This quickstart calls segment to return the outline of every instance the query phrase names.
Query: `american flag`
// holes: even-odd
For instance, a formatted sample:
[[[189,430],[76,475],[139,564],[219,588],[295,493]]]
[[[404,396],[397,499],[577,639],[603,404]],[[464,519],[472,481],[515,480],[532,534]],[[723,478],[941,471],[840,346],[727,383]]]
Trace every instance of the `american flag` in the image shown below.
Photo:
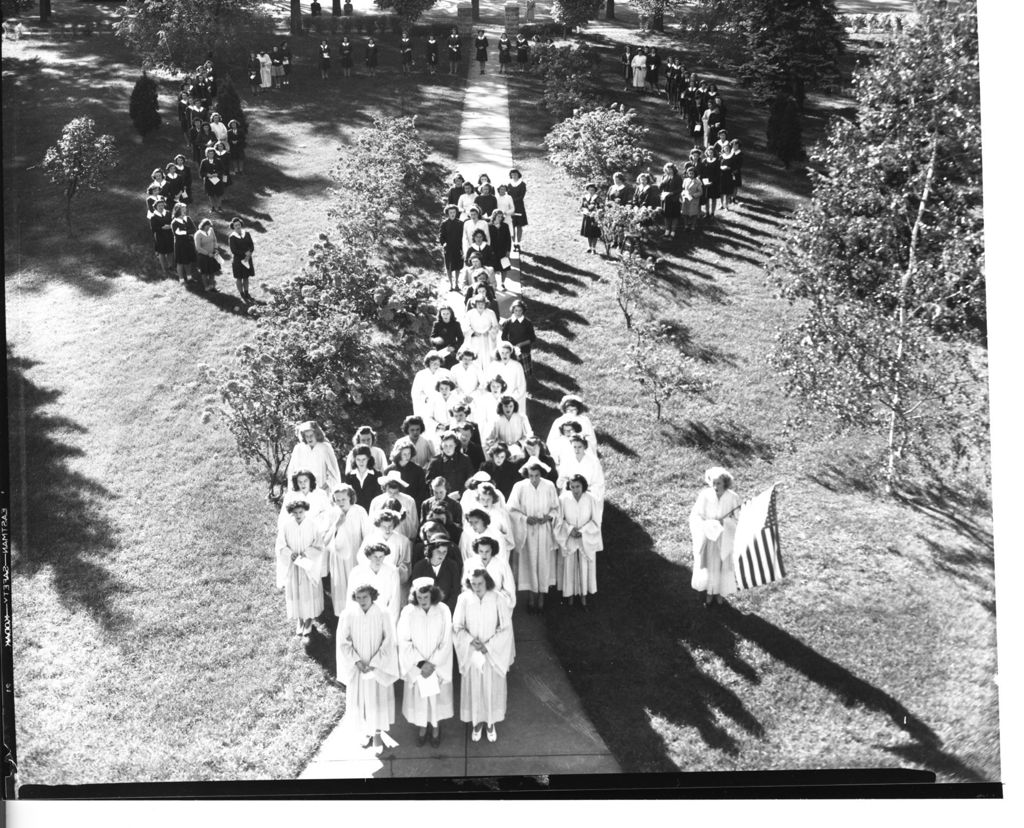
[[[775,496],[775,484],[768,489],[743,504],[739,515],[735,536],[734,568],[737,587],[742,590],[773,582],[786,576],[781,556]]]

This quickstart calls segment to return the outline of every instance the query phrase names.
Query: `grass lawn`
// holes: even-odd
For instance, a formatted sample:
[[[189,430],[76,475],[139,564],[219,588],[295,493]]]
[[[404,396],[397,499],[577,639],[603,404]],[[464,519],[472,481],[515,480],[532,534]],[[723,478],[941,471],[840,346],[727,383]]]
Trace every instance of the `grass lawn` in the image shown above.
[[[730,132],[742,138],[746,155],[744,203],[704,232],[660,249],[659,281],[648,312],[675,325],[683,351],[705,363],[716,383],[708,395],[672,402],[662,423],[629,376],[625,354],[628,336],[607,277],[614,271],[610,261],[586,255],[576,216],[580,192],[545,160],[538,144],[552,120],[529,102],[540,94],[535,79],[516,79],[512,102],[513,151],[527,181],[530,225],[525,247],[526,293],[541,337],[534,423],[546,430],[561,394],[581,392],[593,406],[610,493],[595,611],[555,609],[548,617],[549,636],[598,730],[627,771],[879,767],[928,768],[947,781],[996,780],[1000,776],[991,513],[986,484],[987,446],[971,470],[958,479],[924,485],[895,501],[871,493],[869,454],[879,443],[871,436],[791,431],[785,423],[797,404],[785,398],[765,359],[777,326],[795,318],[793,309],[774,299],[761,271],[767,242],[785,230],[788,215],[810,192],[801,173],[784,171],[764,154],[763,119],[723,70],[697,62],[696,52],[683,47],[687,67],[715,78],[727,98]],[[692,555],[686,521],[706,468],[716,463],[732,468],[742,498],[780,480],[779,513],[788,578],[777,585],[734,597],[729,608],[706,611],[690,585]],[[683,159],[689,143],[663,102],[619,92],[615,39],[638,34],[603,26],[593,39],[604,50],[607,87],[615,98],[636,106],[650,133],[655,165]],[[849,102],[819,99],[809,132],[820,132],[824,113]]]
[[[23,785],[126,781],[292,778],[343,712],[343,692],[331,684],[334,652],[315,634],[308,653],[291,633],[281,594],[273,586],[272,545],[276,512],[265,503],[265,486],[246,475],[225,427],[199,420],[211,390],[199,385],[198,362],[218,363],[250,335],[252,321],[236,311],[230,274],[221,277],[212,301],[162,277],[154,261],[142,197],[151,170],[183,149],[170,84],[161,89],[165,126],[144,143],[134,139],[126,108],[138,65],[108,34],[77,41],[28,40],[3,46],[6,310],[15,548],[14,623],[19,780]],[[300,268],[317,231],[327,226],[329,171],[350,134],[376,114],[416,114],[439,167],[454,158],[463,81],[382,73],[376,83],[363,79],[322,83],[310,59],[289,90],[245,101],[251,124],[248,170],[226,196],[225,210],[242,215],[254,230],[257,283],[280,281]],[[122,156],[103,193],[85,193],[77,204],[77,239],[65,239],[58,189],[33,169],[68,119],[86,113],[116,138]],[[243,74],[235,70],[236,85],[247,99]],[[302,58],[316,46],[305,41],[297,50]],[[200,192],[195,216],[208,212]],[[96,14],[92,3],[74,13]]]

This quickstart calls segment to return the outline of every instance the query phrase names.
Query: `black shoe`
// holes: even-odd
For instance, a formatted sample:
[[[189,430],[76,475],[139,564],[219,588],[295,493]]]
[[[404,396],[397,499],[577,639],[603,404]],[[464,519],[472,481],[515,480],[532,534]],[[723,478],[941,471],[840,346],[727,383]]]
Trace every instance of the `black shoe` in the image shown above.
[[[440,746],[441,742],[441,737],[440,732],[438,728],[434,728],[434,731],[430,737],[430,742],[432,746],[436,748]]]
[[[417,734],[417,739],[416,741],[417,745],[421,747],[425,745],[428,739],[428,735],[425,731],[423,735]]]

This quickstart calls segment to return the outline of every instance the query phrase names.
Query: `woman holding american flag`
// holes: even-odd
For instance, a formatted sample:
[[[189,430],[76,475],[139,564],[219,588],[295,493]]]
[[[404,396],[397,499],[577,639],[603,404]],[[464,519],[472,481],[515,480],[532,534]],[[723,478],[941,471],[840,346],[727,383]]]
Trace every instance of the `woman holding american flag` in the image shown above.
[[[705,593],[705,607],[711,607],[713,600],[719,604],[724,603],[724,597],[737,591],[733,562],[734,543],[740,500],[733,488],[733,476],[723,467],[712,467],[706,471],[704,478],[706,486],[699,494],[691,511],[689,520],[694,557],[691,585],[694,589]]]

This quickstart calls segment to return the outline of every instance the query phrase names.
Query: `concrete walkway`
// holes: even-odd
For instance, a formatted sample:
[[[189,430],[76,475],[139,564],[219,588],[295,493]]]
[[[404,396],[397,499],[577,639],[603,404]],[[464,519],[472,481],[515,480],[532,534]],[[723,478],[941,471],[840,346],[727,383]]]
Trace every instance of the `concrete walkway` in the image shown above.
[[[437,748],[416,745],[417,730],[401,716],[402,681],[395,684],[396,722],[389,733],[399,744],[377,756],[372,749],[363,749],[339,724],[298,778],[323,779],[410,777],[445,777],[609,773],[621,773],[621,768],[581,708],[580,701],[547,641],[543,617],[528,615],[522,602],[512,614],[517,657],[508,675],[508,714],[505,721],[497,725],[498,742],[471,742],[469,726],[458,721],[459,678],[455,664],[456,716],[442,723],[442,744]],[[457,169],[474,183],[481,172],[487,172],[496,184],[506,180],[512,164],[507,85],[503,76],[471,74],[465,98]],[[508,303],[522,291],[518,256],[513,254],[513,271],[499,300],[502,316],[508,316]],[[459,316],[464,312],[461,301],[453,301]]]

